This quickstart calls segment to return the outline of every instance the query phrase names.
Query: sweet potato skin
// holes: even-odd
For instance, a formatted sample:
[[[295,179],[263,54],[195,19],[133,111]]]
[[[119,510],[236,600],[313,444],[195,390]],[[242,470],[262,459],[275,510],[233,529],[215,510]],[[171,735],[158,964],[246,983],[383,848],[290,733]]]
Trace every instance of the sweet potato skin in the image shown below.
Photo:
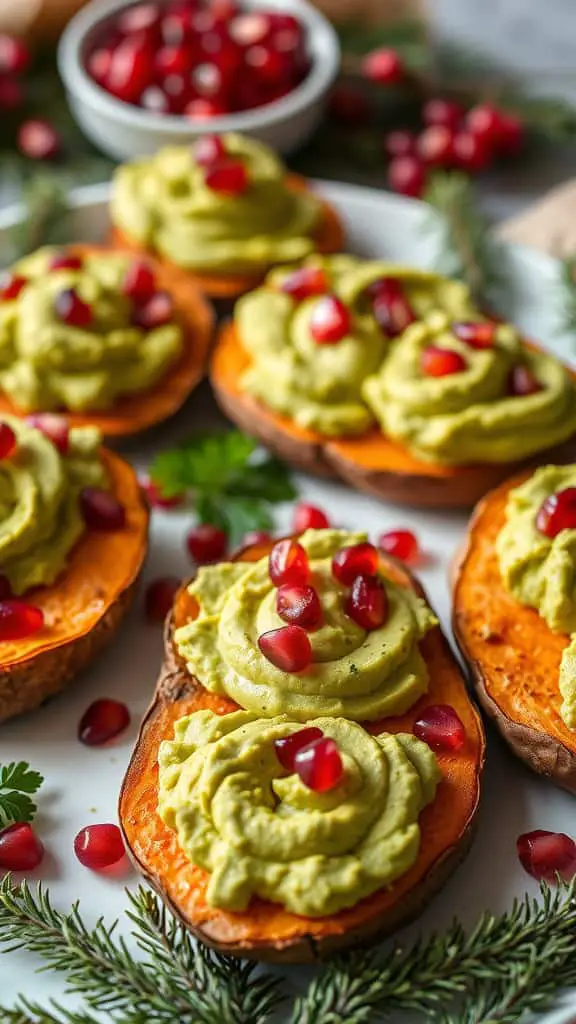
[[[452,565],[453,609],[453,632],[459,648],[469,668],[479,701],[515,754],[534,770],[570,792],[576,794],[576,734],[565,725],[560,716],[561,697],[558,688],[558,675],[562,652],[568,641],[567,635],[553,633],[535,610],[521,605],[507,592],[501,580],[495,548],[496,537],[505,521],[505,508],[509,492],[527,479],[530,473],[524,472],[510,479],[488,494],[475,509],[469,525],[467,538]]]
[[[466,855],[473,838],[485,744],[480,717],[467,695],[457,665],[439,628],[432,631],[421,644],[426,661],[433,664],[434,681],[428,694],[404,716],[369,725],[370,731],[411,731],[415,718],[427,704],[443,702],[455,705],[467,729],[467,746],[456,755],[439,755],[443,776],[437,800],[421,814],[422,848],[416,865],[393,886],[332,917],[315,920],[291,915],[278,905],[255,899],[246,913],[230,914],[208,906],[205,900],[206,873],[190,864],[178,847],[176,836],[157,816],[157,752],[160,741],[171,734],[174,722],[181,716],[204,707],[222,715],[237,708],[232,701],[211,694],[189,676],[174,647],[172,637],[174,625],[195,612],[193,602],[184,589],[180,591],[165,627],[165,658],[151,707],[146,714],[120,796],[120,822],[131,858],[139,870],[187,927],[204,943],[224,953],[250,959],[280,963],[308,963],[327,958],[336,953],[383,937],[415,917]],[[394,579],[423,593],[419,585],[397,561],[386,559],[387,570]],[[252,560],[266,553],[265,547],[250,548],[239,557]]]

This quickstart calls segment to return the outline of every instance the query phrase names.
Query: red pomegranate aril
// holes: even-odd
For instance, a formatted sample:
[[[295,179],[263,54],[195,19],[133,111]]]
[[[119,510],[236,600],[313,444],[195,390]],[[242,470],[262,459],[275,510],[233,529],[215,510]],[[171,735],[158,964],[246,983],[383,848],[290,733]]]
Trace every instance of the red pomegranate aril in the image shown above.
[[[446,125],[430,125],[419,136],[417,142],[417,154],[427,167],[450,167],[454,160],[454,131]]]
[[[157,85],[153,85],[145,89],[139,100],[139,106],[153,114],[164,114],[170,111],[171,101],[164,91]]]
[[[218,22],[228,23],[240,14],[240,7],[236,0],[211,0],[211,11]]]
[[[258,645],[261,652],[268,661],[281,671],[289,673],[296,673],[306,670],[312,662],[312,648],[306,631],[298,625],[288,625],[264,633],[258,639]]]
[[[454,163],[463,170],[472,174],[486,169],[491,160],[492,151],[483,138],[468,131],[460,131],[455,134],[453,142]]]
[[[479,350],[492,348],[494,345],[497,326],[495,323],[489,321],[481,322],[453,322],[451,326],[452,333],[461,341],[473,348]]]
[[[466,739],[465,727],[454,708],[449,705],[433,705],[427,707],[414,723],[413,731],[415,736],[423,741],[432,749],[436,751],[445,751],[456,752],[464,746]]]
[[[369,292],[373,294],[372,310],[375,318],[381,329],[390,337],[398,337],[416,318],[414,312],[404,293],[399,281],[392,278],[382,278],[369,288]]]
[[[87,709],[81,717],[78,728],[78,740],[87,746],[94,747],[101,746],[113,739],[127,729],[131,721],[130,712],[125,704],[110,698],[102,698],[93,702]]]
[[[335,741],[324,736],[297,751],[294,760],[294,768],[302,782],[311,790],[321,793],[329,791],[339,784],[343,778],[344,770],[341,756]]]
[[[204,175],[204,180],[207,187],[216,192],[233,197],[243,194],[249,186],[249,177],[246,167],[241,161],[229,159],[220,161],[207,168]]]
[[[378,546],[382,551],[391,556],[397,558],[406,563],[414,563],[418,558],[420,553],[418,540],[412,531],[399,529],[385,532],[380,535],[378,539]]]
[[[185,496],[184,494],[178,494],[168,497],[164,496],[159,485],[154,482],[146,473],[139,476],[140,487],[145,494],[150,506],[166,509],[177,507],[183,503]]]
[[[424,375],[432,377],[443,377],[449,375],[464,372],[467,368],[467,363],[463,356],[459,353],[453,350],[444,348],[437,346],[429,346],[421,352],[421,368]]]
[[[552,540],[564,529],[576,529],[576,487],[568,487],[547,497],[541,505],[536,517],[536,526],[540,532]]]
[[[378,84],[390,85],[400,82],[405,74],[405,68],[402,60],[398,52],[391,48],[380,48],[369,53],[363,58],[361,66],[362,74],[369,80]]]
[[[125,509],[111,493],[103,489],[95,487],[85,487],[80,494],[80,505],[83,517],[88,529],[107,531],[115,531],[124,528],[126,524],[126,516]]]
[[[16,299],[28,281],[28,279],[22,276],[7,271],[0,276],[0,300],[6,301]]]
[[[255,70],[262,82],[273,81],[288,77],[291,70],[291,65],[287,57],[268,46],[259,45],[248,48],[245,54],[245,62],[247,67]]]
[[[390,163],[388,169],[388,184],[393,191],[414,198],[422,197],[426,183],[426,175],[423,163],[414,155],[407,155],[395,158]]]
[[[146,589],[145,596],[145,611],[147,620],[152,623],[163,623],[171,609],[175,595],[180,585],[180,581],[174,577],[160,577],[150,583]]]
[[[32,414],[26,417],[26,423],[30,426],[40,431],[44,436],[50,440],[61,454],[64,455],[68,452],[69,446],[69,424],[65,417],[54,413],[41,413],[39,414]]]
[[[105,823],[89,825],[82,829],[75,838],[74,843],[75,855],[82,865],[89,869],[97,871],[106,869],[118,863],[125,855],[125,850],[120,831],[117,825]]]
[[[498,143],[498,152],[508,156],[514,156],[518,154],[522,148],[525,138],[525,128],[521,119],[514,115],[502,113]]]
[[[295,506],[292,523],[292,529],[295,534],[303,533],[306,529],[324,529],[330,527],[330,519],[322,509],[317,506],[308,503],[300,502]]]
[[[162,89],[167,98],[170,112],[179,114],[182,113],[189,101],[192,92],[190,84],[186,81],[184,77],[179,75],[169,75],[163,80]]]
[[[283,768],[290,772],[294,772],[295,768],[294,761],[297,753],[303,748],[324,736],[320,728],[314,727],[306,727],[286,736],[278,739],[274,741],[274,747],[277,758]]]
[[[162,19],[160,25],[160,33],[163,43],[167,46],[176,46],[182,42],[191,28],[191,8],[184,6],[180,8],[169,9]]]
[[[188,45],[179,45],[175,46],[165,46],[159,49],[155,56],[154,66],[156,74],[161,78],[171,74],[185,75],[191,70],[194,60],[194,55],[192,47]]]
[[[112,50],[108,48],[102,48],[92,52],[87,59],[86,68],[91,77],[100,85],[105,86],[112,62]]]
[[[0,830],[0,870],[26,872],[36,869],[42,861],[44,854],[44,846],[34,832],[30,824],[18,822],[10,825]]]
[[[240,545],[240,549],[253,546],[262,545],[266,545],[270,543],[272,539],[271,535],[268,531],[262,530],[254,530],[246,533],[243,537]]]
[[[456,129],[462,121],[464,114],[463,108],[457,102],[442,98],[432,98],[424,104],[422,111],[422,117],[425,124],[430,125],[445,126],[452,129]]]
[[[0,459],[4,459],[12,455],[16,449],[17,441],[15,433],[13,429],[8,424],[0,422]]]
[[[391,158],[410,156],[415,155],[417,139],[415,133],[408,130],[402,130],[398,129],[388,133],[384,139],[384,149],[386,154]]]
[[[190,101],[186,106],[184,110],[184,115],[194,120],[206,120],[211,118],[225,115],[228,111],[226,105],[214,99],[202,98],[198,98]]]
[[[189,531],[186,538],[186,544],[188,552],[196,564],[201,565],[215,562],[223,558],[226,553],[228,544],[228,537],[224,530],[211,524],[198,524]]]
[[[282,282],[280,286],[280,290],[288,294],[298,302],[315,295],[320,295],[326,292],[328,288],[328,282],[326,271],[321,267],[310,266],[297,269],[288,275]]]
[[[224,91],[224,86],[221,73],[215,63],[204,63],[196,66],[192,75],[192,86],[199,98],[213,98],[221,99]]]
[[[83,264],[82,260],[79,256],[75,256],[64,252],[55,254],[50,260],[48,265],[48,269],[50,272],[60,270],[80,270]]]
[[[386,621],[388,616],[388,597],[382,580],[377,576],[359,575],[354,580],[345,604],[346,614],[358,625],[365,630],[370,631],[380,628]]]
[[[519,364],[510,371],[508,382],[508,391],[511,396],[516,397],[526,397],[543,391],[543,386],[529,367]]]
[[[5,112],[12,112],[19,109],[24,104],[24,90],[21,83],[16,79],[6,76],[0,75],[0,111]]]
[[[362,90],[349,83],[337,83],[330,96],[329,105],[330,115],[335,119],[345,124],[361,125],[367,122],[371,113],[371,105]]]
[[[267,14],[262,14],[258,12],[246,12],[238,15],[231,20],[229,27],[229,33],[231,38],[239,45],[243,47],[247,47],[261,43],[268,37],[271,29],[271,21]]]
[[[194,145],[194,158],[196,163],[201,166],[209,166],[219,161],[226,156],[225,146],[221,136],[213,134],[208,134],[201,137]]]
[[[152,28],[158,23],[159,17],[159,10],[156,4],[143,3],[129,7],[121,14],[116,23],[118,31],[126,35],[133,35],[137,33],[142,33]]]
[[[269,556],[269,574],[272,581],[277,587],[286,584],[295,585],[304,585],[308,582],[309,572],[309,566],[308,557],[303,547],[297,542],[289,538],[277,542],[272,549]]]
[[[319,344],[333,344],[338,342],[350,332],[351,326],[351,317],[350,312],[346,305],[335,294],[329,294],[322,297],[311,309],[309,324],[310,332],[314,340]]]
[[[279,617],[289,624],[299,626],[308,631],[313,631],[319,627],[323,618],[323,611],[317,591],[310,585],[299,586],[289,585],[284,585],[278,588],[276,602],[276,609]]]
[[[122,293],[129,298],[139,301],[146,300],[154,294],[156,287],[156,279],[154,271],[147,262],[136,260],[131,263],[126,272],[122,284]]]
[[[89,304],[82,299],[74,288],[69,288],[60,292],[55,296],[53,305],[55,314],[61,322],[71,326],[81,328],[90,326],[93,320],[93,313]]]
[[[38,632],[44,626],[44,616],[41,609],[18,598],[6,598],[0,601],[0,642],[12,642],[28,638]]]
[[[153,79],[154,52],[153,48],[141,42],[135,41],[128,37],[115,48],[112,55],[111,65],[106,80],[106,86],[109,92],[121,100],[128,103],[135,103]]]
[[[173,318],[174,313],[172,296],[166,291],[157,291],[149,298],[141,304],[137,305],[132,312],[132,321],[134,325],[148,331],[153,330],[170,322]]]
[[[376,547],[367,541],[358,544],[345,547],[336,552],[332,560],[332,574],[338,581],[346,586],[351,586],[357,576],[373,576],[377,573],[379,564],[379,556]]]
[[[497,149],[499,140],[501,127],[501,112],[490,103],[481,103],[471,108],[467,113],[465,119],[465,130],[483,141],[489,149]]]
[[[20,75],[28,69],[31,61],[31,55],[29,49],[22,40],[5,33],[0,33],[0,72],[15,75]]]
[[[17,136],[17,144],[21,153],[30,159],[39,160],[46,160],[54,158],[61,150],[61,139],[59,134],[49,122],[39,119],[29,119],[20,125]]]
[[[566,834],[543,830],[535,830],[521,835],[517,838],[517,851],[519,859],[526,872],[539,881],[545,881],[552,884],[557,881],[557,876],[568,883],[576,874],[576,842]]]

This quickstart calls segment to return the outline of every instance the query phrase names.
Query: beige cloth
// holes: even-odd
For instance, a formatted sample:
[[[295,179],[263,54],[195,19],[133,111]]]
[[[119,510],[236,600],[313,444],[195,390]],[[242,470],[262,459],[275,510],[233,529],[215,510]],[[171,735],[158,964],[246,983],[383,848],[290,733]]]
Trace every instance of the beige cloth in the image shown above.
[[[576,253],[576,178],[571,180],[551,190],[541,199],[517,215],[504,222],[498,229],[498,235],[507,241],[523,244],[546,251],[558,257]]]

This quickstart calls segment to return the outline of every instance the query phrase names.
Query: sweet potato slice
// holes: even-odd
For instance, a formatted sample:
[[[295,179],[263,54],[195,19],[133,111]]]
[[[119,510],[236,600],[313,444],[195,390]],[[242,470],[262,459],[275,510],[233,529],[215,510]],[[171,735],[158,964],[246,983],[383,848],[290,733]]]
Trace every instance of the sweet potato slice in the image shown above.
[[[369,724],[371,733],[412,731],[414,721],[427,705],[441,703],[453,705],[466,727],[466,746],[456,754],[438,755],[443,777],[435,800],[420,816],[422,839],[420,854],[414,866],[392,886],[335,915],[316,920],[291,914],[277,904],[255,898],[245,913],[229,913],[207,905],[205,896],[208,875],[190,863],[179,848],[176,837],[157,814],[158,780],[157,754],[161,740],[172,737],[175,720],[205,707],[221,715],[237,709],[233,702],[213,695],[188,674],[172,643],[173,629],[195,614],[195,602],[183,588],[179,593],[165,629],[165,658],[152,704],[145,717],[120,796],[120,819],[127,845],[136,866],[191,931],[206,944],[230,955],[275,962],[310,962],[388,934],[417,915],[466,854],[473,837],[473,826],[478,805],[485,744],[480,718],[469,698],[457,665],[439,628],[430,631],[420,646],[431,673],[430,691],[406,715]],[[402,565],[386,559],[386,570],[394,580],[424,596],[421,587]],[[243,560],[257,560],[270,550],[261,544],[248,549],[239,556]]]
[[[474,512],[465,544],[455,560],[453,570],[453,629],[455,638],[472,675],[479,700],[515,754],[533,769],[571,792],[576,793],[576,733],[568,728],[560,716],[561,699],[558,683],[561,656],[569,638],[565,635],[552,632],[536,610],[521,605],[506,589],[501,579],[495,545],[498,534],[505,522],[505,510],[509,492],[527,479],[529,473],[522,473],[509,480],[487,495]]]
[[[182,355],[155,386],[145,391],[121,397],[110,410],[83,413],[66,413],[71,426],[95,425],[105,438],[128,436],[150,428],[176,413],[205,375],[214,329],[214,311],[203,295],[178,268],[164,265],[150,257],[149,261],[154,270],[159,289],[169,292],[173,299],[176,317],[183,327],[184,345]],[[90,245],[74,245],[66,248],[71,254],[80,256],[107,252],[106,248]],[[24,415],[7,396],[0,394],[0,414]]]
[[[522,466],[540,463],[544,460],[559,463],[572,461],[576,456],[576,437],[520,464],[480,464],[465,466],[448,466],[426,462],[412,455],[403,445],[388,439],[377,427],[360,437],[335,439],[299,427],[288,418],[268,409],[240,388],[240,378],[251,362],[233,323],[227,323],[221,330],[212,355],[210,374],[212,385],[219,404],[232,421],[257,438],[288,463],[321,476],[340,477],[356,488],[388,501],[424,508],[466,508],[471,506],[489,490]]]
[[[149,513],[134,471],[129,464],[111,452],[103,450],[101,455],[111,483],[111,490],[126,510],[126,527],[117,531],[86,531],[70,555],[67,569],[53,586],[34,589],[24,598],[44,611],[45,627],[28,639],[0,643],[0,722],[36,707],[49,697],[62,690],[114,635],[131,603],[139,573],[146,554]]]

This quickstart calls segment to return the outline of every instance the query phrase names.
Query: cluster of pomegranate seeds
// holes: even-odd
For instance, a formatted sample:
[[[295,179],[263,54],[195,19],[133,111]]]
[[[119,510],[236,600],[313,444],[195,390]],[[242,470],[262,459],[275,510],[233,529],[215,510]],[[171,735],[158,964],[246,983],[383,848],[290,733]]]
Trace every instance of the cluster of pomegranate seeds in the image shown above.
[[[549,496],[543,502],[536,516],[536,524],[538,531],[553,540],[563,529],[576,529],[576,487],[570,487]]]
[[[384,625],[388,616],[388,598],[383,582],[378,576],[370,575],[359,575],[354,580],[346,600],[345,607],[346,614],[359,626],[368,631],[377,629]]]
[[[333,739],[324,736],[299,749],[294,758],[294,767],[301,780],[307,787],[316,792],[326,792],[334,788],[342,779],[344,771],[342,760],[337,745]]]
[[[131,720],[129,710],[125,704],[110,698],[102,698],[93,702],[82,715],[78,728],[78,738],[85,746],[96,747],[101,746],[113,739],[128,728]]]
[[[317,506],[304,502],[300,502],[295,506],[292,523],[292,529],[294,533],[301,533],[309,529],[322,529],[330,527],[330,519],[323,510]]]
[[[466,739],[466,734],[464,726],[455,709],[449,705],[434,705],[426,708],[414,723],[413,731],[415,736],[425,742],[435,751],[456,752],[464,746]]]
[[[68,422],[65,417],[54,413],[41,413],[28,415],[25,422],[30,426],[38,430],[51,441],[61,454],[64,455],[69,451],[69,427]]]
[[[13,454],[16,448],[17,442],[15,433],[11,427],[6,423],[0,422],[0,459],[8,458]]]
[[[543,390],[543,386],[530,368],[524,365],[520,364],[512,368],[509,376],[508,385],[508,392],[513,397],[524,397],[538,393]]]
[[[311,296],[324,294],[328,290],[329,284],[326,272],[322,267],[301,267],[289,274],[283,281],[280,287],[281,291],[291,296],[295,301],[299,302]]]
[[[83,264],[81,257],[66,253],[67,252],[61,252],[55,254],[50,260],[48,266],[48,271],[67,270],[72,270],[76,271],[81,269]]]
[[[489,349],[494,346],[497,325],[491,321],[479,322],[463,322],[453,322],[451,326],[452,333],[461,341],[473,348],[478,350]]]
[[[44,854],[44,848],[29,823],[15,823],[0,830],[0,870],[24,872],[34,870],[42,861]]]
[[[263,633],[258,639],[258,645],[261,652],[269,662],[282,671],[290,673],[296,673],[306,670],[312,662],[312,650],[309,638],[305,629],[297,625],[289,625]]]
[[[368,293],[371,299],[374,316],[382,330],[389,337],[398,337],[416,318],[400,281],[390,277],[377,279],[368,289]]]
[[[43,628],[44,624],[44,616],[41,609],[18,598],[9,597],[0,600],[0,642],[12,642],[28,638]]]
[[[421,368],[422,372],[425,376],[436,377],[442,377],[453,374],[464,372],[467,368],[467,363],[464,357],[456,351],[438,346],[432,345],[424,349],[421,354]]]
[[[339,582],[346,586],[351,586],[357,576],[370,576],[377,573],[379,564],[378,550],[370,542],[363,542],[358,544],[344,547],[335,553],[332,560],[332,574]]]
[[[186,538],[186,544],[189,554],[196,564],[201,565],[216,562],[225,556],[228,545],[228,537],[224,530],[211,524],[199,524],[189,531]]]
[[[278,588],[276,600],[276,609],[279,616],[290,625],[296,625],[306,630],[311,631],[318,629],[322,622],[323,614],[321,603],[317,591],[310,585],[301,586],[286,584]]]
[[[77,858],[83,866],[95,871],[104,870],[115,865],[125,857],[125,850],[121,834],[117,824],[95,824],[84,827],[76,836],[74,842],[74,850]]]
[[[298,542],[290,539],[286,539],[277,542],[272,549],[269,556],[269,575],[275,586],[288,585],[303,586],[308,582],[309,574],[309,561],[305,550]]]
[[[87,327],[91,325],[93,321],[93,312],[90,305],[82,299],[74,288],[68,288],[58,293],[54,299],[54,311],[59,320],[66,325],[81,328]]]
[[[274,747],[276,755],[280,763],[288,772],[295,772],[295,756],[300,750],[315,741],[324,737],[321,729],[314,727],[306,727],[298,731],[289,735],[278,739],[274,741]]]
[[[556,882],[558,876],[565,881],[571,881],[576,874],[576,842],[566,834],[542,830],[536,830],[520,835],[517,840],[517,851],[519,859],[526,872],[539,881]]]
[[[179,494],[168,497],[164,496],[159,486],[146,474],[141,474],[139,477],[139,483],[141,488],[145,495],[150,506],[166,509],[174,508],[182,504],[185,498],[185,494]]]
[[[304,26],[295,16],[275,9],[245,10],[239,3],[217,0],[171,0],[167,3],[143,2],[123,10],[105,23],[86,59],[86,69],[95,82],[118,99],[156,113],[181,115],[198,120],[258,107],[281,98],[296,88],[308,74],[310,63]]]
[[[385,532],[380,535],[378,539],[378,546],[383,552],[408,564],[416,562],[420,554],[419,544],[416,536],[410,530],[398,529]]]
[[[309,324],[311,335],[318,344],[333,344],[338,342],[350,332],[351,326],[351,315],[349,309],[336,295],[328,294],[318,300],[311,310]]]
[[[175,595],[181,582],[175,577],[161,577],[152,581],[148,586],[145,593],[145,611],[147,620],[152,623],[163,623],[171,609]]]
[[[126,524],[126,516],[125,509],[111,493],[103,489],[95,487],[86,487],[80,493],[80,503],[81,511],[85,522],[88,529],[107,531],[116,531],[124,528]]]
[[[0,276],[0,300],[6,301],[16,299],[27,283],[27,278],[7,271]]]

